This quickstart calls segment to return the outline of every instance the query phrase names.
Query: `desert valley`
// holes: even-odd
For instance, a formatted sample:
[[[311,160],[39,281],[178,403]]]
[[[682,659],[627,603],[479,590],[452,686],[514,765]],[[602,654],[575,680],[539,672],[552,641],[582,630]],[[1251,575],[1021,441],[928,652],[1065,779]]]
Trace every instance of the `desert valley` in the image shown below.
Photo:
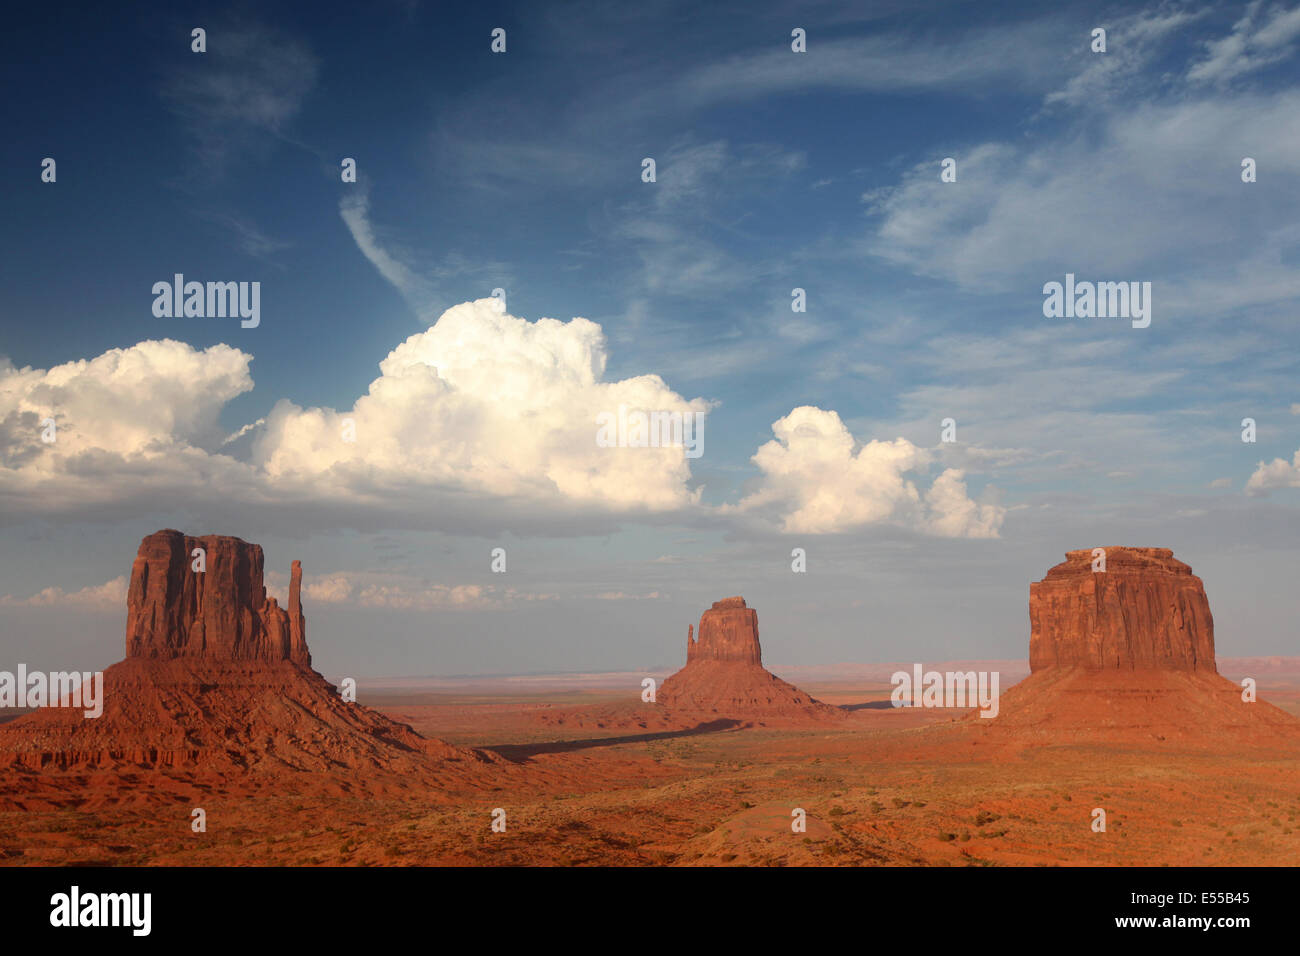
[[[996,715],[968,706],[896,706],[891,665],[790,673],[798,687],[763,667],[757,612],[742,596],[717,600],[688,631],[684,666],[665,680],[634,673],[547,678],[361,682],[355,701],[312,669],[299,563],[294,561],[287,609],[265,593],[262,548],[235,538],[166,530],[144,537],[131,570],[124,660],[104,672],[103,716],[89,719],[78,709],[47,707],[0,723],[0,862],[10,865],[933,865],[1295,865],[1300,856],[1300,676],[1286,659],[1215,662],[1213,620],[1201,581],[1167,549],[1111,547],[1099,572],[1091,549],[1074,551],[1030,588],[1028,664],[968,661],[927,671],[1002,672]],[[206,553],[205,571],[191,570],[195,548]],[[1245,676],[1258,682],[1258,700],[1242,692]]]

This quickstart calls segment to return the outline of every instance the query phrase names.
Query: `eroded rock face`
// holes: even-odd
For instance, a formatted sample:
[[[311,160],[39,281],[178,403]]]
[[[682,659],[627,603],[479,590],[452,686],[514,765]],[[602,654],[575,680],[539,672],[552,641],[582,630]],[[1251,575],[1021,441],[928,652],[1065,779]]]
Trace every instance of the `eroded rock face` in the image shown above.
[[[1033,672],[1052,668],[1201,670],[1215,672],[1213,621],[1202,582],[1187,565],[1173,558],[1171,549],[1159,548],[1105,547],[1105,571],[1094,571],[1093,549],[1068,551],[1066,561],[1051,568],[1043,580],[1030,584],[1030,667]]]
[[[301,602],[301,564],[293,561],[288,610],[280,608],[276,600],[267,596],[263,580],[264,555],[261,547],[227,535],[188,536],[174,530],[163,530],[143,538],[135,560],[128,592],[126,657],[152,658],[200,657],[234,661],[290,661],[310,665]],[[193,570],[194,550],[202,548],[206,570]]]
[[[703,613],[700,620],[698,638],[693,640],[688,629],[687,663],[706,660],[735,661],[761,665],[761,654],[756,610],[747,607],[743,597],[731,597],[713,603],[710,609]]]
[[[838,719],[842,716],[838,710],[816,700],[792,685],[778,678],[762,667],[756,610],[748,607],[742,597],[731,597],[715,603],[701,615],[697,639],[692,628],[688,627],[687,665],[665,680],[658,693],[658,701],[670,708],[693,713],[705,713],[722,717],[761,717],[802,720]]]

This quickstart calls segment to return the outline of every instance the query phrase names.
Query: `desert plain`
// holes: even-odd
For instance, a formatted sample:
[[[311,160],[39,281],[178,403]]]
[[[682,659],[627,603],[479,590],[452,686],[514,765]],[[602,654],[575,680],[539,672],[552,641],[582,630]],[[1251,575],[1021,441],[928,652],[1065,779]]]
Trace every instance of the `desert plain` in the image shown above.
[[[100,721],[55,708],[6,718],[0,729],[0,858],[5,865],[417,865],[816,866],[1295,865],[1300,857],[1300,658],[1213,659],[1212,623],[1199,579],[1164,549],[1115,549],[1106,581],[1089,576],[1074,551],[1031,591],[1030,660],[927,663],[926,669],[999,672],[1003,687],[997,716],[989,720],[977,708],[893,706],[892,664],[789,668],[773,676],[762,664],[756,612],[740,596],[716,601],[687,639],[686,664],[676,675],[630,673],[481,678],[396,678],[363,682],[354,702],[311,669],[296,561],[289,607],[282,610],[262,587],[261,549],[233,538],[191,538],[170,530],[145,537],[136,559],[128,602],[127,659],[105,672],[106,702]],[[185,558],[197,542],[209,550],[207,578],[188,575]],[[1258,701],[1242,701],[1242,676],[1256,680]],[[660,690],[654,703],[642,698],[646,675]]]

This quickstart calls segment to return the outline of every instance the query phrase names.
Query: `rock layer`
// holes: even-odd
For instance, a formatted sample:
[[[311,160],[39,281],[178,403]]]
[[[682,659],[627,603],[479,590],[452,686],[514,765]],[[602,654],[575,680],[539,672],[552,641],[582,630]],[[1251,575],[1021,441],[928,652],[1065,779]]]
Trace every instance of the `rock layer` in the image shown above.
[[[1053,567],[1041,581],[1030,584],[1030,668],[1034,672],[1052,668],[1080,667],[1093,670],[1154,669],[1215,671],[1213,620],[1202,582],[1187,565],[1173,558],[1170,548],[1109,547],[1104,549],[1105,570],[1094,570],[1094,550],[1068,551],[1066,561]]]
[[[292,661],[309,666],[311,659],[305,642],[305,622],[300,603],[301,564],[293,561],[288,611],[267,595],[263,580],[264,555],[261,547],[234,537],[214,535],[191,537],[174,530],[163,530],[143,538],[134,562],[127,600],[126,656],[152,658],[201,657],[234,661]],[[201,549],[204,570],[194,569]]]

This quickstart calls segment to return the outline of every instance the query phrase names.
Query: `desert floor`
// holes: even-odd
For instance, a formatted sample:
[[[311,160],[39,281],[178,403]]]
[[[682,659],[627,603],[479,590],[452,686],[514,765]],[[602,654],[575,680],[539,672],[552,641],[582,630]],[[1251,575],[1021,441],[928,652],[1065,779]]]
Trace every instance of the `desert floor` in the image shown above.
[[[342,777],[290,773],[247,787],[164,771],[43,773],[39,789],[8,787],[0,797],[0,862],[12,865],[90,864],[479,865],[1295,865],[1300,863],[1300,763],[1297,748],[1188,747],[1136,732],[1130,742],[1051,744],[987,740],[961,712],[890,708],[887,685],[810,684],[803,688],[825,702],[854,708],[839,726],[776,727],[716,719],[688,729],[629,726],[600,717],[624,707],[628,694],[600,686],[576,690],[497,688],[372,693],[364,702],[430,736],[497,754],[479,786],[358,788]],[[1261,698],[1300,716],[1300,679],[1275,676],[1261,683]],[[189,813],[198,805],[207,813],[207,832],[192,833]],[[1092,810],[1107,810],[1107,832],[1092,832]],[[806,833],[791,832],[793,809],[806,810]],[[506,810],[506,832],[491,832],[492,811]]]

